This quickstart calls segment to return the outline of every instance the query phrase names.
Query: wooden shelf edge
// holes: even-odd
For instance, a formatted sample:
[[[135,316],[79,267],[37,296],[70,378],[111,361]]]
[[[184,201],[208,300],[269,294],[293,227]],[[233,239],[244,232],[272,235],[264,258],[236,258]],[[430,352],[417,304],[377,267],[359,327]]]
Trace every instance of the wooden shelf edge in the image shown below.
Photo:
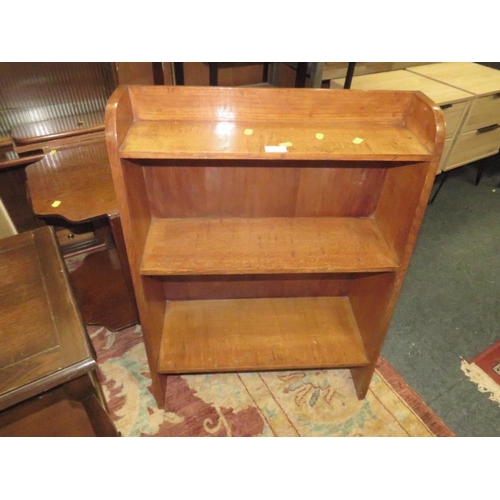
[[[390,249],[373,218],[355,218],[313,217],[307,218],[218,218],[154,219],[151,225],[140,268],[140,274],[146,276],[199,275],[291,274],[310,273],[346,273],[393,272],[398,269],[399,262]]]
[[[343,161],[372,162],[376,161],[383,162],[422,162],[431,160],[434,156],[433,154],[359,154],[344,154],[338,153],[334,155],[330,155],[309,153],[306,155],[298,153],[289,152],[285,153],[267,153],[263,152],[262,154],[254,153],[251,156],[252,160],[262,160],[271,161],[275,160],[302,161],[330,161],[328,162]],[[120,150],[120,158],[134,160],[244,160],[248,160],[250,153],[220,153],[200,152],[202,153],[164,152],[124,151]]]

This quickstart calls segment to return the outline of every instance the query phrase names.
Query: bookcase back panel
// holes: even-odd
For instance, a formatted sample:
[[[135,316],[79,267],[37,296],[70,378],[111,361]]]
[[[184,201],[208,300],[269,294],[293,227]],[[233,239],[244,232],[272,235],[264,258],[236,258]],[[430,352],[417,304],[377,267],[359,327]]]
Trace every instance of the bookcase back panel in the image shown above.
[[[143,167],[152,215],[159,218],[176,217],[319,217],[325,216],[342,217],[367,217],[374,213],[386,175],[386,168],[341,168],[247,167],[243,166],[165,166]]]
[[[355,90],[340,93],[325,89],[306,90],[302,89],[270,88],[245,88],[162,86],[132,86],[127,90],[130,94],[136,120],[207,120],[216,122],[227,121],[286,121],[339,123],[356,121],[366,123],[403,123],[411,97],[411,93],[403,92],[373,91],[369,93]]]
[[[349,288],[349,281],[353,277],[349,274],[321,274],[312,276],[304,274],[292,275],[252,275],[230,276],[180,276],[165,278],[157,278],[163,281],[166,300],[192,300],[215,299],[244,298],[306,297],[323,296],[347,296]]]

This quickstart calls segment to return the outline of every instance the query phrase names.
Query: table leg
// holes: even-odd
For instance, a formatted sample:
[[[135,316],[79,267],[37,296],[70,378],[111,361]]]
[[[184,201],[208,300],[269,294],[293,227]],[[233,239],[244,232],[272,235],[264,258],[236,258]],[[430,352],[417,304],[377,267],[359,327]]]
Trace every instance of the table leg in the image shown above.
[[[106,410],[102,400],[99,396],[99,390],[89,374],[86,374],[69,382],[64,385],[64,391],[70,398],[82,404],[85,409],[95,433],[99,437],[117,437],[119,435],[114,424]]]
[[[95,234],[98,239],[106,244],[106,250],[88,254],[79,268],[69,273],[69,278],[85,324],[90,325],[100,325],[112,331],[118,331],[138,323],[138,316],[128,262],[125,252],[123,238],[119,216],[112,214],[108,219],[96,222]]]

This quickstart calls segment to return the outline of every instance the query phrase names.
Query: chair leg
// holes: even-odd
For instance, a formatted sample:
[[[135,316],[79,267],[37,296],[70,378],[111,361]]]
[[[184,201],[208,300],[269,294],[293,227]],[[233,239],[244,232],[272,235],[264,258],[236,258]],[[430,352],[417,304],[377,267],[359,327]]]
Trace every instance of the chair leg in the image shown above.
[[[344,89],[349,89],[351,88],[352,80],[354,73],[356,62],[349,62],[345,81],[344,85]]]
[[[210,62],[209,65],[209,74],[210,86],[218,86],[218,63],[214,62]]]
[[[175,85],[184,85],[184,69],[183,62],[174,62],[174,67]]]
[[[305,86],[307,74],[307,66],[308,66],[307,62],[297,62],[297,69],[295,83],[295,87],[298,88],[304,88]]]
[[[448,176],[449,171],[445,172],[444,172],[440,175],[442,175],[439,186],[438,187],[434,194],[428,203],[428,205],[432,204],[437,196],[442,187]]]
[[[268,83],[269,73],[269,69],[270,63],[268,62],[264,62],[263,65],[262,83]]]
[[[485,162],[484,161],[480,161],[478,165],[477,170],[475,181],[475,186],[477,186],[480,182],[484,170],[485,164]]]

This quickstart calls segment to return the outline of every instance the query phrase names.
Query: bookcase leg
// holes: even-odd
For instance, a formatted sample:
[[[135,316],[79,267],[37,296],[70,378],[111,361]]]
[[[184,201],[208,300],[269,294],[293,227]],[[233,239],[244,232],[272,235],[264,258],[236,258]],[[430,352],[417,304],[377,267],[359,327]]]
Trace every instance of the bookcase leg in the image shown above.
[[[155,375],[151,374],[152,378],[152,392],[157,404],[159,409],[165,409],[166,403],[166,393],[167,383],[168,377],[164,375],[158,374]]]
[[[352,377],[356,391],[358,399],[363,400],[366,396],[373,374],[375,367],[375,363],[369,364],[371,365],[360,367],[355,367],[350,369]]]

